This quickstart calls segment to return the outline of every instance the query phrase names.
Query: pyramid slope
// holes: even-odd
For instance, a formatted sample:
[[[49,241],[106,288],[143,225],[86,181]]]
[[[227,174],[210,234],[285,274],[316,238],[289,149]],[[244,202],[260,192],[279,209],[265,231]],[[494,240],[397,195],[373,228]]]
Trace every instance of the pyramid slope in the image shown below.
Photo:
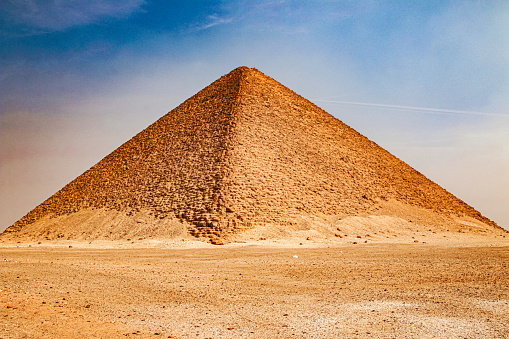
[[[47,216],[54,217],[70,215],[86,209],[103,209],[123,212],[129,216],[135,216],[139,211],[144,211],[159,219],[178,217],[193,220],[195,212],[200,213],[212,209],[221,185],[221,180],[224,154],[229,146],[228,138],[232,120],[232,108],[237,96],[240,71],[234,71],[218,80],[195,95],[132,138],[48,199],[5,231],[9,232],[16,231]]]
[[[395,201],[429,210],[438,214],[472,218],[498,229],[496,224],[394,156],[302,97],[255,69],[240,67],[219,79],[164,116],[114,151],[7,229],[6,233],[15,233],[44,221],[87,214],[83,222],[94,229],[94,237],[110,236],[112,230],[105,226],[113,218],[126,229],[140,227],[139,216],[143,215],[159,221],[152,227],[165,229],[177,219],[185,222],[190,235],[221,238],[261,225],[291,226],[302,216],[356,215],[380,210],[386,201]],[[76,231],[61,235],[70,238],[79,236]],[[125,217],[120,219],[105,211],[112,211]],[[50,229],[62,224],[48,222]]]
[[[242,78],[240,86],[239,105],[235,107],[237,122],[236,140],[233,155],[234,169],[228,186],[232,203],[242,210],[241,214],[262,222],[290,222],[300,215],[336,215],[341,214],[354,215],[375,209],[381,201],[395,200],[434,211],[440,214],[471,217],[491,225],[496,225],[477,211],[405,163],[318,107],[259,71],[251,71]],[[250,192],[256,192],[256,198],[250,196]]]

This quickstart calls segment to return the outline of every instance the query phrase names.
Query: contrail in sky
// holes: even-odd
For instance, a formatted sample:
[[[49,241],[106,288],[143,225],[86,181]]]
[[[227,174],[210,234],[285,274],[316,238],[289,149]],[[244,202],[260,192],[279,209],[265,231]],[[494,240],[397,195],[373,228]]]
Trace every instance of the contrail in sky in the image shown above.
[[[486,116],[505,117],[509,117],[509,114],[495,113],[472,111],[455,110],[445,109],[441,109],[421,107],[392,105],[370,103],[356,102],[345,101],[323,100],[318,99],[314,101],[320,102],[340,104],[344,105],[361,106],[373,107],[373,108],[406,110],[413,111],[417,111],[433,113],[438,114],[460,114],[471,115]]]

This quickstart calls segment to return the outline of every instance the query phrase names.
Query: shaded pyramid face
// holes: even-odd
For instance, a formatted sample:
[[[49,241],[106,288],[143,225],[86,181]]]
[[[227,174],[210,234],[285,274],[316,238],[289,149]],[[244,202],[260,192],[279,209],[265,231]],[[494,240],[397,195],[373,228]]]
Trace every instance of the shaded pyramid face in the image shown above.
[[[442,215],[472,218],[497,229],[497,225],[380,147],[302,97],[255,69],[240,67],[214,82],[125,143],[7,229],[7,233],[27,233],[69,238],[121,238],[143,233],[164,236],[178,222],[192,235],[211,239],[224,238],[261,225],[291,226],[304,216],[357,215],[383,209],[385,202],[394,201]]]

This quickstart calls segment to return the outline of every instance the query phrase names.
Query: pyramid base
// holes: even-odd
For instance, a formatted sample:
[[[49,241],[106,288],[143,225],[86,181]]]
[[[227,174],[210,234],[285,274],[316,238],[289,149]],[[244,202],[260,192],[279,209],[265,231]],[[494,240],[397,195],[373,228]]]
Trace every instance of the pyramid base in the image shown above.
[[[55,240],[59,239],[68,240],[93,240],[97,239],[110,240],[121,240],[153,237],[172,238],[187,236],[187,224],[176,219],[157,219],[141,210],[137,215],[128,216],[124,213],[118,211],[105,209],[85,209],[78,212],[67,215],[55,217],[46,216],[31,224],[25,225],[21,229],[13,231],[8,230],[1,236],[12,238],[19,238],[37,240]]]
[[[56,217],[47,216],[16,230],[9,229],[1,235],[1,240],[38,241],[73,240],[81,241],[106,240],[182,239],[197,240],[217,245],[233,242],[274,241],[288,241],[297,243],[308,242],[336,244],[386,242],[432,242],[446,239],[461,241],[470,237],[505,236],[507,232],[499,227],[495,227],[468,216],[448,216],[437,214],[430,210],[408,205],[395,201],[386,201],[378,204],[367,212],[336,215],[303,215],[295,217],[284,223],[262,223],[245,220],[241,223],[205,220],[191,223],[177,218],[156,218],[147,211],[141,211],[132,216],[115,210],[99,209],[86,209],[72,214]],[[225,224],[232,227],[220,227]]]

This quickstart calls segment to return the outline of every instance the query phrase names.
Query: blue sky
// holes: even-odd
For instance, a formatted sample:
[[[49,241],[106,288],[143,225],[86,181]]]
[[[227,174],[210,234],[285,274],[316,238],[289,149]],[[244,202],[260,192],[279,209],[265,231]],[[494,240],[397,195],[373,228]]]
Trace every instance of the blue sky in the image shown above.
[[[241,65],[255,67],[318,105],[412,166],[504,227],[509,228],[509,70],[509,1],[283,1],[260,1],[40,0],[0,0],[0,232],[142,129],[224,74]]]

